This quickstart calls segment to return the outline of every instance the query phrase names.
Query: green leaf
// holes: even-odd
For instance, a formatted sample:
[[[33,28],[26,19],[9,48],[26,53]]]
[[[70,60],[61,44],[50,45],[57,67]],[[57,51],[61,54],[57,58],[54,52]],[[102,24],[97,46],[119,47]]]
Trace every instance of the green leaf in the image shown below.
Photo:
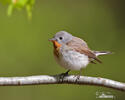
[[[28,16],[28,18],[31,19],[32,17],[32,13],[31,9],[32,11],[32,6],[28,4],[26,5],[26,9]]]
[[[5,4],[9,4],[7,12],[8,17],[9,16],[11,16],[14,9],[20,10],[24,8],[26,8],[27,14],[29,19],[31,19],[32,15],[32,8],[35,2],[35,0],[0,0],[1,3]]]
[[[18,2],[13,2],[13,3],[16,9],[17,8],[22,8],[27,4],[28,0],[15,0]]]
[[[13,8],[14,8],[13,4],[11,4],[8,6],[7,15],[10,16],[12,15]]]
[[[35,4],[35,0],[29,0],[28,3],[28,4],[33,5]]]
[[[27,2],[26,9],[28,16],[28,18],[31,19],[32,17],[32,8],[35,2],[35,0],[30,0]]]

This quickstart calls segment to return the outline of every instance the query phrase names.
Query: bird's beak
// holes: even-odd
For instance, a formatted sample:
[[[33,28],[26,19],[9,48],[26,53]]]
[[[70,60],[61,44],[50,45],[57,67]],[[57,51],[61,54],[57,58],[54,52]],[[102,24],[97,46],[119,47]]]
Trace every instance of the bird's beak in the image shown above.
[[[61,47],[61,43],[60,45],[55,38],[52,38],[48,40],[51,41],[53,44],[55,48]]]
[[[48,40],[52,42],[56,41],[56,39],[55,38],[51,38],[51,39]]]

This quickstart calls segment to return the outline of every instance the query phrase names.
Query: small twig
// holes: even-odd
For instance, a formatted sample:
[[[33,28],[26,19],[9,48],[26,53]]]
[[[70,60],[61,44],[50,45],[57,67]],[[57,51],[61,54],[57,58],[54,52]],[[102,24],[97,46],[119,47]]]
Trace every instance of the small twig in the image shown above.
[[[104,78],[92,77],[84,76],[80,76],[80,77],[78,80],[77,77],[73,75],[66,76],[62,79],[64,80],[60,79],[60,76],[58,75],[53,76],[43,75],[38,75],[40,76],[35,76],[19,77],[0,77],[0,86],[16,86],[31,85],[36,85],[51,84],[75,84],[86,85],[90,85],[103,86],[108,88],[112,88],[118,90],[125,91],[125,83],[119,82],[112,80]]]

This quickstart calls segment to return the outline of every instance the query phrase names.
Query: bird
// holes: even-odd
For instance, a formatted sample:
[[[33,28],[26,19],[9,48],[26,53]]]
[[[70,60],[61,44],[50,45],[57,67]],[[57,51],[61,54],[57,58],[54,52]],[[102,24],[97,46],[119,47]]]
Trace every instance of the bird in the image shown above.
[[[96,62],[101,63],[103,62],[98,58],[98,56],[107,54],[111,54],[111,52],[107,51],[95,51],[90,49],[87,44],[84,40],[78,37],[74,36],[71,34],[65,31],[60,31],[56,33],[53,37],[54,38],[49,39],[53,44],[54,49],[53,50],[54,57],[57,63],[62,67],[68,70],[64,73],[61,74],[65,75],[69,75],[67,74],[72,70],[76,70],[80,71],[80,75],[77,76],[80,76],[82,72],[82,69],[86,68],[89,63],[97,64],[96,63]]]

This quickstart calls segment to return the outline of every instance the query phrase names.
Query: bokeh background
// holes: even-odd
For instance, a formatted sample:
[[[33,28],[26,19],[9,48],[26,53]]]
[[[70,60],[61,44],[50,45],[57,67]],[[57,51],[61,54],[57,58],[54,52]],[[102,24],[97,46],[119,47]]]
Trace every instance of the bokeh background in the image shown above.
[[[124,0],[37,0],[33,8],[33,18],[29,21],[27,18],[26,12],[24,10],[18,11],[14,11],[11,17],[8,17],[6,14],[7,6],[0,4],[0,77],[18,76],[39,75],[52,75],[60,73],[67,71],[58,65],[57,65],[53,57],[52,49],[52,44],[47,40],[50,38],[57,32],[63,30],[70,32],[74,35],[86,40],[90,48],[94,50],[105,50],[115,52],[111,55],[101,56],[100,58],[103,62],[103,64],[91,64],[83,71],[83,75],[98,77],[102,77],[111,79],[123,82],[125,82],[125,8],[125,4]],[[15,86],[0,87],[0,100],[77,100],[98,100],[100,99],[95,97],[97,92],[102,92],[106,93],[109,92],[113,95],[115,100],[125,100],[125,93],[120,91],[109,89],[102,87],[89,86],[69,85],[56,85],[22,86],[19,87]],[[69,74],[78,74],[78,71],[73,71]],[[106,100],[112,100],[110,98]],[[100,100],[105,100],[104,98]]]

